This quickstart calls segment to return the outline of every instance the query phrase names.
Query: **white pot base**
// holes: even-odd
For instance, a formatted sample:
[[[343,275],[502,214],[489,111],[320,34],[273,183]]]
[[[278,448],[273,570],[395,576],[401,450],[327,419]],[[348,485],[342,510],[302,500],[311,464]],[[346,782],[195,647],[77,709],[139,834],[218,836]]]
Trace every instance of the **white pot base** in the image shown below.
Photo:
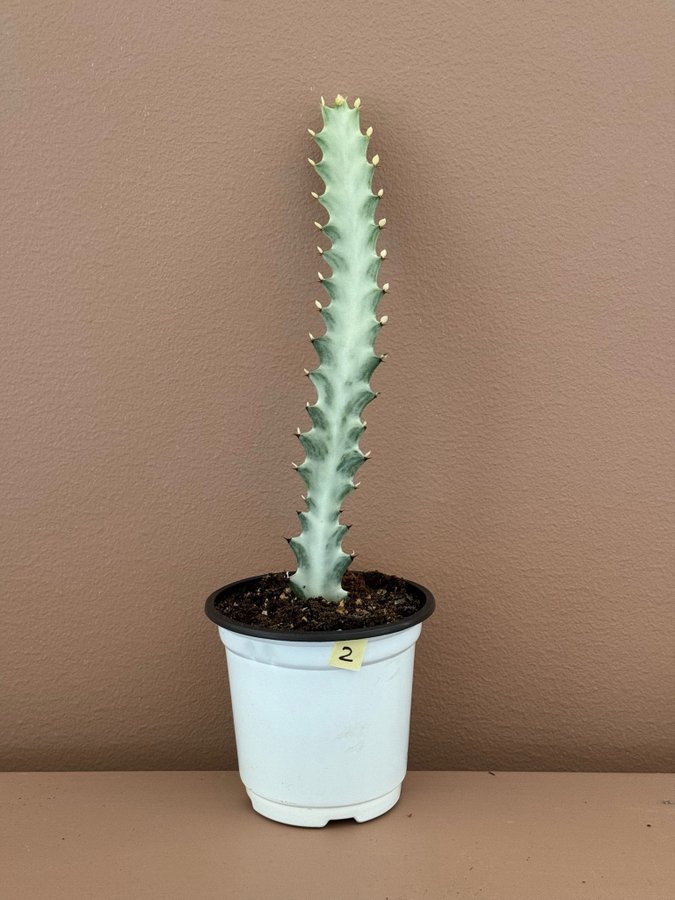
[[[398,785],[395,789],[382,796],[369,801],[346,806],[324,807],[311,807],[297,806],[273,801],[265,798],[247,788],[247,793],[251,800],[254,810],[265,817],[288,825],[317,828],[326,826],[330,820],[334,820],[354,818],[357,822],[365,822],[384,814],[396,804],[401,795],[401,785]]]

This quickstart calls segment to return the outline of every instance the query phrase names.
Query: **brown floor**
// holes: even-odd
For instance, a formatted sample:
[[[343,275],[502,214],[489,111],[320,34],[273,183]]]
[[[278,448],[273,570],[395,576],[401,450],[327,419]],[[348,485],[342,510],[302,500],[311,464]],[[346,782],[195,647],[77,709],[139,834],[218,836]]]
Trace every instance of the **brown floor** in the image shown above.
[[[41,773],[0,775],[0,895],[7,900],[217,900],[441,900],[458,897],[497,900],[671,900],[675,895],[675,776],[638,774],[470,773],[410,772],[399,805],[384,817],[365,824],[336,822],[321,830],[298,829],[269,822],[253,813],[235,772],[111,772],[107,773]]]

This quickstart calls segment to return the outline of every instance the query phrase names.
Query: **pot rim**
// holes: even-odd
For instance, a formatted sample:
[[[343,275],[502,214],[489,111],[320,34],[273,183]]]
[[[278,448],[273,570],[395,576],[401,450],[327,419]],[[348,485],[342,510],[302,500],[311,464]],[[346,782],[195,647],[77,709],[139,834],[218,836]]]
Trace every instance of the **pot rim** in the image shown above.
[[[229,618],[216,609],[215,603],[223,594],[240,586],[257,581],[269,573],[237,580],[218,589],[209,596],[205,605],[205,612],[208,618],[218,626],[237,633],[261,639],[305,643],[333,642],[345,640],[367,639],[392,634],[412,627],[426,620],[435,611],[435,598],[429,589],[413,581],[402,579],[414,592],[424,596],[424,603],[415,613],[396,622],[364,628],[315,632],[301,631],[275,631],[252,627]]]

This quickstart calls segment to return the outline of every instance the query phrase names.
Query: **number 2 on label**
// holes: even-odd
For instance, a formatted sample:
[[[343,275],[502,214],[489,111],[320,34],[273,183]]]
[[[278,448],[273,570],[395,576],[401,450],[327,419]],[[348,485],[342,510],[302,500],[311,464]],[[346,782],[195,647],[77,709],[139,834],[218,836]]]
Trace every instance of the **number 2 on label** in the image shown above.
[[[362,666],[367,644],[367,639],[359,639],[359,640],[336,642],[333,646],[331,656],[329,660],[329,666],[341,668],[353,671],[358,671]]]

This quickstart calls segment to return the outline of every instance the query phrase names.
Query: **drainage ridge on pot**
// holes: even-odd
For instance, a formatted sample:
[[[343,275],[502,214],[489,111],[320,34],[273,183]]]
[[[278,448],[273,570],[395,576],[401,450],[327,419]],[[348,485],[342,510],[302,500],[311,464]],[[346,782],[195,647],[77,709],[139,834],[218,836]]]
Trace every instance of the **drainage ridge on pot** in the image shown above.
[[[213,592],[206,602],[206,614],[218,627],[226,652],[240,775],[255,810],[264,816],[293,826],[320,827],[335,819],[353,818],[362,823],[386,812],[396,804],[406,772],[415,645],[421,631],[421,623],[434,612],[434,596],[420,584],[406,582],[412,592],[422,596],[425,602],[415,614],[387,625],[333,632],[281,632],[252,628],[226,618],[214,607],[217,599],[235,588],[254,584],[261,576],[236,582]],[[356,672],[331,665],[333,648],[356,641],[366,641],[362,665]]]

